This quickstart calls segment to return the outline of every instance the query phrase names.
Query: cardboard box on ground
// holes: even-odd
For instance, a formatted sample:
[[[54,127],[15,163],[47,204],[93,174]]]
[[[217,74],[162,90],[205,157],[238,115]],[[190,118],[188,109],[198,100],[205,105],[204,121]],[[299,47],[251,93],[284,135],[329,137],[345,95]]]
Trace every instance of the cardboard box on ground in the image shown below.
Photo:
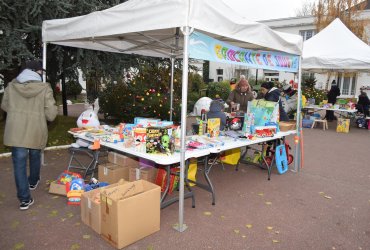
[[[91,191],[83,193],[81,196],[81,219],[86,225],[90,226],[93,230],[99,234],[101,233],[101,209],[100,194],[103,190],[107,188],[111,188],[116,186],[121,185],[127,182],[123,179],[122,179],[117,182],[117,183],[107,186],[91,190]]]
[[[126,180],[133,181],[141,179],[149,181],[154,183],[157,172],[157,170],[154,166],[155,164],[147,160],[143,159],[135,160],[137,159],[129,157],[113,152],[109,152],[108,156],[108,160],[110,163],[109,167],[103,165],[99,167],[99,181],[105,181],[109,183],[113,183],[117,181],[122,178]],[[118,164],[112,166],[112,162],[113,163]]]
[[[101,236],[113,246],[119,249],[131,244],[151,234],[160,230],[160,196],[161,194],[160,187],[144,180],[140,180],[131,182],[104,189],[101,193]]]
[[[111,163],[118,164],[116,165],[123,166],[138,166],[138,160],[135,158],[129,157],[125,155],[120,154],[115,152],[109,152],[108,155],[108,161]]]
[[[56,181],[54,181],[50,183],[49,192],[49,193],[58,195],[67,196],[66,190],[66,186],[65,185],[56,183]]]
[[[130,166],[123,166],[117,165],[113,163],[106,163],[108,164],[99,165],[98,172],[98,178],[99,182],[106,182],[110,184],[112,184],[116,183],[121,179],[129,180],[129,170]]]
[[[156,178],[157,172],[157,168],[153,167],[131,167],[129,171],[129,181],[141,180],[145,180],[154,183]]]

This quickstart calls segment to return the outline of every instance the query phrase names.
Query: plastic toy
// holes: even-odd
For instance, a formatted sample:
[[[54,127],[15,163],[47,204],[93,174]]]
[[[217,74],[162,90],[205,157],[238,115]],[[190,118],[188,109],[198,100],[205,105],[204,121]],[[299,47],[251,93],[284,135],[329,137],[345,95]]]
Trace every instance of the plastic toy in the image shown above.
[[[276,166],[279,173],[280,174],[281,174],[285,173],[288,169],[288,163],[286,151],[285,145],[280,145],[276,147],[275,156]]]
[[[98,99],[96,99],[93,106],[90,106],[88,109],[81,113],[77,120],[77,124],[78,128],[96,128],[100,126],[100,123],[98,117],[99,106],[99,102]],[[76,148],[83,147],[87,147],[91,144],[81,139],[77,139],[76,142],[71,144],[71,146]]]
[[[58,176],[57,181],[58,184],[62,184],[64,185],[70,182],[75,179],[80,178],[82,178],[80,174],[72,172],[65,170],[63,173]]]
[[[81,196],[84,191],[84,180],[81,178],[77,178],[66,184],[66,189],[68,201],[67,202],[68,205],[80,205],[81,200]]]
[[[273,137],[275,135],[276,131],[276,127],[274,126],[257,126],[259,127],[255,127],[255,133],[256,137],[263,137],[261,138],[268,137]]]

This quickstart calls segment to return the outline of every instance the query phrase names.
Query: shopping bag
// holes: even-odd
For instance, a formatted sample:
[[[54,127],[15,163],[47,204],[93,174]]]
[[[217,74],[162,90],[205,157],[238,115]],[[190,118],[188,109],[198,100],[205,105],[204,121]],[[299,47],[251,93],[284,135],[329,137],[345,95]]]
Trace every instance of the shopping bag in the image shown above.
[[[197,165],[197,159],[195,158],[191,158],[190,161],[188,171],[188,180],[191,180],[195,182],[196,181]],[[197,185],[194,183],[189,182],[189,185],[192,186]]]
[[[349,132],[350,120],[351,119],[339,118],[338,119],[337,125],[336,132],[341,133],[347,133]]]
[[[231,165],[237,165],[238,162],[240,158],[241,153],[240,148],[234,148],[236,149],[231,149],[223,152],[221,155],[221,161],[224,163]]]

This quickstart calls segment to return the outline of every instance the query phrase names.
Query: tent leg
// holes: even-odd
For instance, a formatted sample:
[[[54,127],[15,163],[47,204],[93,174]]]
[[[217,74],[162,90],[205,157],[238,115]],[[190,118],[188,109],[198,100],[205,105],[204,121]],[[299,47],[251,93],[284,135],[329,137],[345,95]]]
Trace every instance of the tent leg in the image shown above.
[[[295,153],[294,170],[292,171],[296,172],[300,170],[299,169],[301,165],[300,151],[301,149],[300,145],[301,141],[301,109],[302,103],[301,105],[302,100],[301,81],[301,76],[302,72],[301,71],[302,62],[302,58],[300,55],[299,60],[298,80],[298,94],[297,92],[298,97],[297,104],[296,123],[296,131],[299,142],[295,144]]]
[[[186,168],[185,159],[185,153],[186,149],[185,145],[186,137],[186,127],[187,105],[187,101],[188,79],[188,62],[189,56],[188,51],[189,41],[189,37],[192,31],[194,30],[187,26],[180,29],[184,35],[183,63],[182,78],[182,95],[181,118],[181,139],[180,162],[180,176],[179,187],[180,185],[179,192],[179,220],[178,224],[173,227],[180,232],[186,231],[187,227],[184,223],[184,190],[185,166]]]
[[[42,61],[43,65],[43,69],[47,70],[46,69],[47,65],[46,61],[47,59],[47,43],[43,43],[43,59]],[[41,165],[44,166],[46,165],[45,161],[44,150],[42,150],[41,153]],[[43,82],[46,82],[46,72],[47,71],[43,71]]]
[[[173,90],[174,74],[174,67],[175,57],[173,56],[171,56],[171,79],[170,92],[171,90],[170,95],[170,119],[168,120],[172,121],[173,119]]]

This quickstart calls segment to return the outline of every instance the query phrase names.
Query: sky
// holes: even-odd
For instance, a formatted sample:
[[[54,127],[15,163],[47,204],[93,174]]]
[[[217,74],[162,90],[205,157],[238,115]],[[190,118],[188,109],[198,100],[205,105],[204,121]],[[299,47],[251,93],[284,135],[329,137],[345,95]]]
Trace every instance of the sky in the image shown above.
[[[281,18],[292,17],[296,16],[296,10],[300,10],[304,3],[309,2],[310,4],[314,0],[223,0],[226,4],[233,8],[236,12],[252,21],[256,21]]]

